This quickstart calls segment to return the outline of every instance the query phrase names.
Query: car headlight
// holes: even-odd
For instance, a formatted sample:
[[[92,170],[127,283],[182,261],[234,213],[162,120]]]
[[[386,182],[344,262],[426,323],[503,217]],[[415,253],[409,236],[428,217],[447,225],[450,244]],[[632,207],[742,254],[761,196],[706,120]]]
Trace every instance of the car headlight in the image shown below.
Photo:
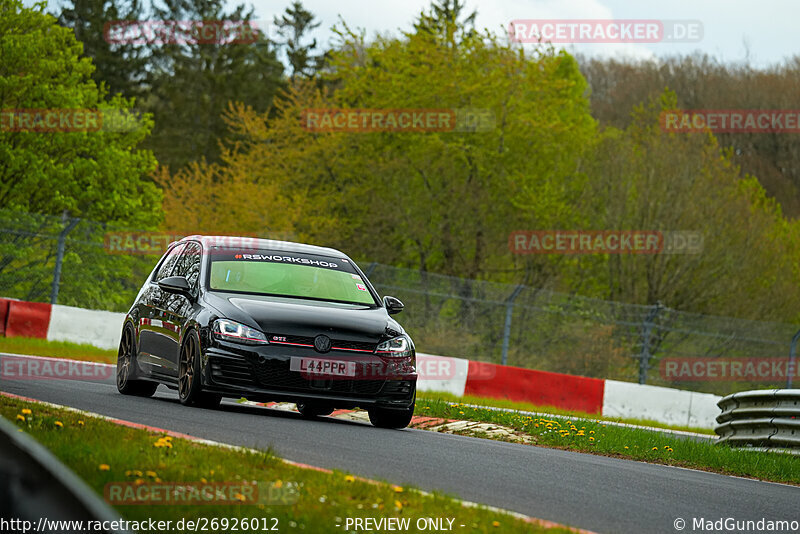
[[[240,343],[253,345],[269,343],[264,333],[237,322],[226,319],[217,319],[213,324],[212,329],[213,335],[218,339]]]
[[[383,356],[397,358],[404,358],[411,357],[413,353],[410,341],[407,336],[403,335],[383,342],[379,344],[376,350],[376,354]]]

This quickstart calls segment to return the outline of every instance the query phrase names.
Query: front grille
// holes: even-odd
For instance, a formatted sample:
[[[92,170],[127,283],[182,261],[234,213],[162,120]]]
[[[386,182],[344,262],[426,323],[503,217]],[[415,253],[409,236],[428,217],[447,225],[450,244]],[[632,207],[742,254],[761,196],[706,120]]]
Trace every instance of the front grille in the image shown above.
[[[350,380],[346,379],[312,380],[304,378],[300,372],[290,371],[288,361],[268,360],[264,362],[253,362],[252,364],[255,376],[259,384],[265,388],[282,390],[318,392],[326,392],[353,395],[374,395],[379,392],[384,382],[383,380]]]
[[[374,352],[377,346],[378,345],[374,343],[358,342],[339,340],[332,340],[332,350],[341,349],[345,349],[363,351]]]
[[[361,351],[374,352],[378,343],[351,341],[336,339],[331,339],[332,351],[339,349],[355,351]],[[268,337],[270,343],[279,345],[283,343],[295,345],[303,345],[313,350],[314,344],[314,337],[302,336],[291,336],[276,334],[269,334]],[[276,337],[281,338],[280,342],[275,340]]]
[[[289,361],[268,360],[264,362],[254,362],[253,364],[255,375],[259,383],[264,387],[275,389],[306,389],[310,388],[309,381],[302,377],[300,373],[289,371]]]

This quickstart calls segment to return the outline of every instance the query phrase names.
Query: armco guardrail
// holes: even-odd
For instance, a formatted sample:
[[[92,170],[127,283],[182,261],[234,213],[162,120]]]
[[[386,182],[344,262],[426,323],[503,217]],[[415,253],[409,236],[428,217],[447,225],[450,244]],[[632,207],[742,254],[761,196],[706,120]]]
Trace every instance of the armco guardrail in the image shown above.
[[[723,412],[716,418],[718,423],[714,430],[720,437],[719,443],[728,443],[732,445],[749,445],[775,447],[800,447],[800,389],[773,389],[767,390],[739,392],[722,398],[717,404]]]
[[[116,530],[115,525],[120,525],[120,517],[83,482],[48,451],[8,421],[0,417],[0,518],[7,520],[14,519],[30,523],[29,531],[36,529],[40,532],[77,532],[75,524],[55,523],[59,521],[84,521],[100,521],[104,528],[93,532],[105,532],[109,534],[121,534],[128,531]],[[40,519],[46,519],[48,523],[40,523]]]

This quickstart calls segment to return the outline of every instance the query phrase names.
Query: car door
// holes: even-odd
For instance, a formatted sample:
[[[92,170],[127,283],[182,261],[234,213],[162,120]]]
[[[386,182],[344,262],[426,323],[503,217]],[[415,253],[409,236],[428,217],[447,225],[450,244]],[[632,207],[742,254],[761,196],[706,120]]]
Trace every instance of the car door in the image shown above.
[[[163,312],[163,324],[165,340],[169,345],[165,350],[165,357],[168,361],[171,368],[178,369],[179,360],[180,344],[186,323],[192,312],[195,305],[192,300],[183,295],[173,294],[162,292]],[[189,283],[190,291],[196,298],[198,291],[202,249],[198,242],[189,242],[180,253],[170,276],[184,276]]]
[[[156,273],[148,283],[143,300],[143,307],[140,318],[140,330],[138,363],[143,370],[152,374],[162,376],[176,376],[177,366],[173,370],[168,356],[171,343],[166,334],[167,330],[163,327],[166,314],[164,310],[164,292],[158,287],[157,282],[170,276],[186,245],[182,244],[172,248],[165,257]]]

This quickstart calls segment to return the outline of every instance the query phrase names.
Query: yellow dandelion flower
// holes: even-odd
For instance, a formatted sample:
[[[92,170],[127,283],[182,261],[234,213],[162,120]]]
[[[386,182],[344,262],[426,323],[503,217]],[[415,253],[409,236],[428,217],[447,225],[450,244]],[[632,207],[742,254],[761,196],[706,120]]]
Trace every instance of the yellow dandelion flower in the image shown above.
[[[498,527],[500,526],[500,522],[498,521],[493,521],[492,524],[493,527]]]
[[[25,422],[26,420],[24,416],[20,414],[19,413],[16,417],[16,420],[19,421]]]
[[[127,476],[131,476],[133,473],[134,472],[130,470],[126,470],[125,473],[126,478]]]
[[[403,508],[403,504],[398,500],[397,499],[394,503],[395,505],[398,509],[402,509]]]
[[[242,494],[238,493],[237,492],[234,496],[234,498],[242,502],[245,502],[246,500],[246,499]]]
[[[157,473],[153,471],[147,471],[146,470],[145,475],[150,478],[155,478],[157,477]]]
[[[283,485],[283,484],[282,480],[277,480],[273,485],[273,487],[277,488],[281,488]]]
[[[589,434],[594,434],[595,432],[591,430],[590,429]]]
[[[98,467],[99,470],[104,471],[108,471],[110,470],[110,466],[107,464],[100,464]]]
[[[80,426],[85,426],[85,424],[83,420],[80,420],[76,423]]]
[[[200,481],[205,484],[206,482],[207,484],[207,479],[206,479],[202,477],[201,476]]]
[[[162,481],[163,480],[158,477],[157,477],[153,480],[157,483],[161,483]]]
[[[399,486],[393,486],[393,488],[394,492],[399,493],[403,492],[403,488]]]
[[[145,481],[143,479],[139,478],[135,480],[134,484],[136,485],[140,485],[144,483]]]
[[[590,441],[594,441],[595,439],[594,437],[590,437],[589,440]]]
[[[31,410],[26,408],[21,410],[21,413],[25,415],[31,415],[32,413],[32,411]]]
[[[353,475],[348,475],[344,477],[345,481],[350,482],[354,482],[355,478]]]
[[[64,425],[63,424],[61,421],[57,421],[54,423],[56,427],[61,428],[63,428]]]
[[[673,452],[673,447],[672,449],[671,447],[666,450],[669,452]]]
[[[624,450],[625,448],[626,450],[630,448],[628,446],[624,446]]]
[[[134,470],[136,471],[133,471],[133,474],[138,477],[142,477],[143,475],[142,471],[138,470]]]
[[[663,447],[665,450],[671,448],[669,446],[665,446]]]
[[[658,451],[658,447],[654,447],[653,446],[652,451]]]

